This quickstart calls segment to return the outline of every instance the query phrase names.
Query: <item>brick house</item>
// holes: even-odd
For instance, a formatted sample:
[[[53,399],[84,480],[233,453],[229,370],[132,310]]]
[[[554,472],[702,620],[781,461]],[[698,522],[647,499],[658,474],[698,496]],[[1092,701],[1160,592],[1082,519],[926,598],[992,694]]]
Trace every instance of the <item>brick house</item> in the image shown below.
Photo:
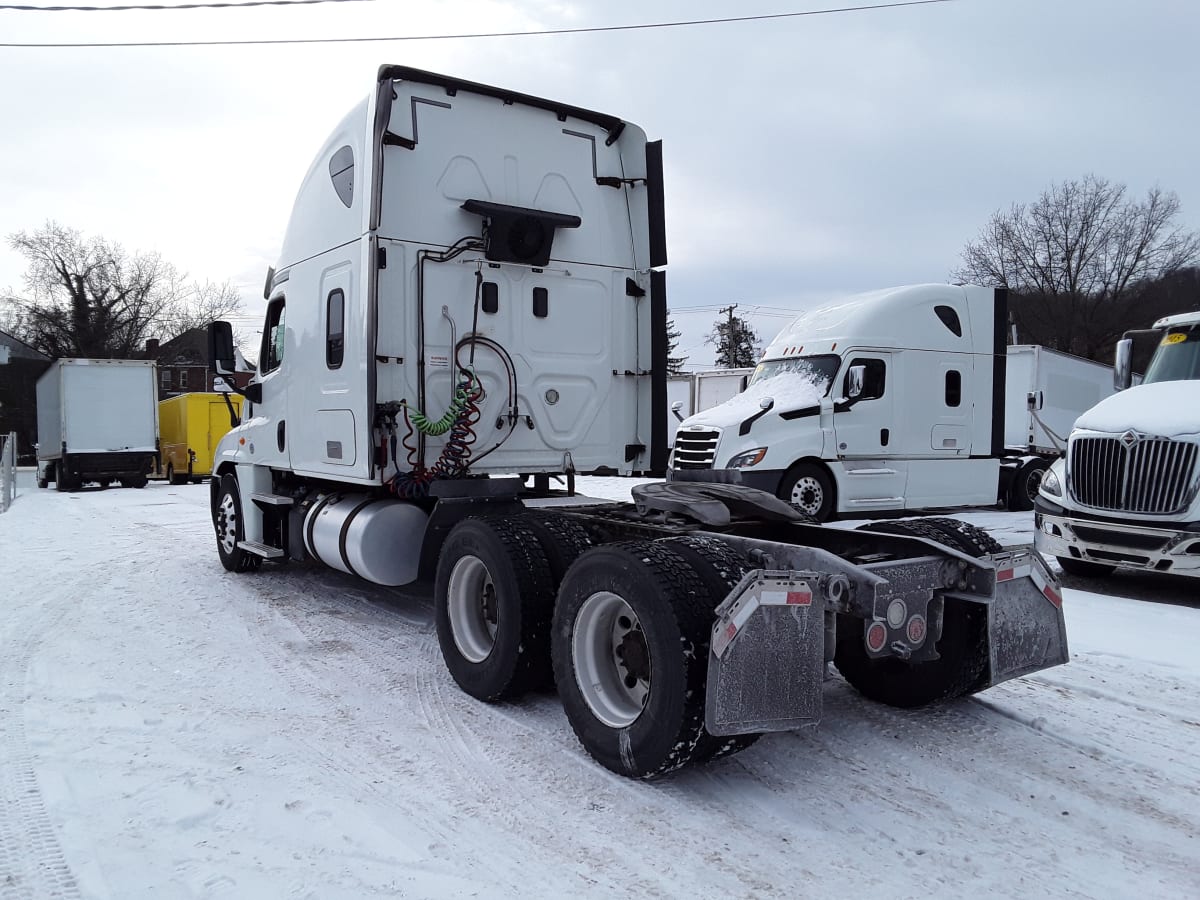
[[[157,360],[159,381],[158,395],[161,400],[187,393],[213,391],[214,372],[207,366],[208,338],[206,329],[194,328],[162,344],[156,339],[147,340],[144,358]],[[237,387],[244,388],[254,371],[239,354],[237,370],[232,377]]]
[[[31,465],[36,461],[35,444],[37,440],[36,391],[37,380],[52,363],[49,357],[7,333],[0,331],[0,434],[17,433],[17,461],[19,465]]]

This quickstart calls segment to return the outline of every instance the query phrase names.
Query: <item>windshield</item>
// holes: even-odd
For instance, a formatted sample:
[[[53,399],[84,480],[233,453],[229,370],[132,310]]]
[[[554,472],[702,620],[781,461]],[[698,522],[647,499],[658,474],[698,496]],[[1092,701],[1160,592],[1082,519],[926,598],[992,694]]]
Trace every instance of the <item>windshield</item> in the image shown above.
[[[1200,380],[1200,331],[1196,325],[1189,328],[1174,328],[1169,330],[1156,350],[1143,379],[1142,384],[1184,380]]]
[[[840,365],[841,359],[837,354],[766,360],[757,365],[747,387],[758,384],[768,379],[784,374],[795,374],[804,375],[816,385],[822,397],[827,395]]]

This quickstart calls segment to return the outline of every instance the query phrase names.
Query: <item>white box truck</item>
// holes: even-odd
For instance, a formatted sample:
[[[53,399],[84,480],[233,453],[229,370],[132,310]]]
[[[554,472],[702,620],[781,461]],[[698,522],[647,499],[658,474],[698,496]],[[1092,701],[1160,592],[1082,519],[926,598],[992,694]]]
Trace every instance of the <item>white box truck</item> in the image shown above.
[[[1151,329],[1158,344],[1140,384],[1131,387],[1131,337],[1119,341],[1116,355],[1117,393],[1080,416],[1070,436],[1066,457],[1055,463],[1042,482],[1035,508],[1036,546],[1045,554],[1056,557],[1063,570],[1074,575],[1103,577],[1119,567],[1200,577],[1200,315],[1199,311],[1159,319]]]
[[[841,298],[799,314],[768,346],[746,391],[731,401],[696,414],[680,424],[673,449],[671,480],[746,484],[774,494],[822,522],[838,514],[859,515],[877,511],[958,507],[1006,502],[1011,509],[1031,509],[1042,473],[1061,451],[1074,417],[1112,391],[1110,367],[1031,345],[1006,346],[1007,298],[1003,289],[929,284],[895,288]]]
[[[971,692],[1067,660],[1060,594],[1033,548],[1004,552],[987,534],[950,520],[904,526],[899,534],[821,528],[769,494],[741,486],[652,483],[635,489],[635,503],[528,509],[512,473],[662,472],[666,463],[667,320],[661,147],[634,125],[607,114],[405,67],[384,66],[371,96],[350,112],[324,145],[300,188],[276,271],[269,277],[259,370],[245,389],[244,419],[217,446],[211,500],[217,551],[224,568],[243,573],[269,562],[312,561],[385,585],[432,584],[437,636],[449,675],[471,696],[490,702],[553,684],[580,742],[603,766],[642,779],[736,752],[764,733],[818,722],[827,661],[869,698],[911,707]],[[232,329],[214,322],[210,353],[218,373],[233,368]]]
[[[127,487],[144,487],[157,457],[157,398],[156,365],[153,361],[67,358],[55,361],[38,380],[36,388],[38,434],[37,486],[44,489],[52,480],[59,491],[72,491],[91,481],[107,486],[116,481]]]

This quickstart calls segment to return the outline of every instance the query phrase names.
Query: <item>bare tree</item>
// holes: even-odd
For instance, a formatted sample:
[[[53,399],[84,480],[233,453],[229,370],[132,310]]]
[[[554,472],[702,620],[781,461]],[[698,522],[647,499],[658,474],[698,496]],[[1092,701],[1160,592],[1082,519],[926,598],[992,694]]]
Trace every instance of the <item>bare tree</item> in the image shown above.
[[[1008,210],[995,212],[976,240],[967,244],[961,254],[963,265],[952,274],[957,280],[1007,287],[1012,293],[1011,310],[1020,338],[1095,359],[1105,357],[1125,329],[1144,324],[1148,315],[1142,304],[1148,285],[1194,263],[1200,255],[1200,236],[1174,225],[1180,206],[1177,195],[1153,187],[1141,201],[1126,199],[1126,187],[1091,174],[1081,180],[1052,184],[1033,204],[1015,204]]]
[[[52,357],[130,358],[141,352],[148,338],[171,339],[184,331],[240,309],[242,300],[231,284],[192,283],[156,253],[129,255],[119,244],[100,237],[85,238],[79,231],[50,222],[35,232],[16,232],[9,237],[9,245],[26,258],[25,289],[22,297],[9,292],[0,297],[5,322],[14,335]]]
[[[738,304],[734,304],[721,310],[728,317],[716,320],[713,331],[706,339],[706,343],[717,345],[716,366],[723,368],[740,368],[753,366],[757,363],[760,352],[758,336],[747,320],[733,314]]]

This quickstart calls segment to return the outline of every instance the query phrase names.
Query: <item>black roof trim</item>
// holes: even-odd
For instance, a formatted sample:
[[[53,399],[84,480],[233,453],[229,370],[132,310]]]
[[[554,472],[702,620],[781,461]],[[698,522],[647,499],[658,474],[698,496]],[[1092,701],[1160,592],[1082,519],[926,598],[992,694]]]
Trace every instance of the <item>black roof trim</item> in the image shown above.
[[[409,67],[393,65],[382,65],[377,78],[380,83],[396,79],[440,86],[452,94],[460,90],[497,98],[506,103],[519,103],[553,112],[560,120],[571,117],[587,121],[618,135],[625,124],[620,118],[550,100]]]

